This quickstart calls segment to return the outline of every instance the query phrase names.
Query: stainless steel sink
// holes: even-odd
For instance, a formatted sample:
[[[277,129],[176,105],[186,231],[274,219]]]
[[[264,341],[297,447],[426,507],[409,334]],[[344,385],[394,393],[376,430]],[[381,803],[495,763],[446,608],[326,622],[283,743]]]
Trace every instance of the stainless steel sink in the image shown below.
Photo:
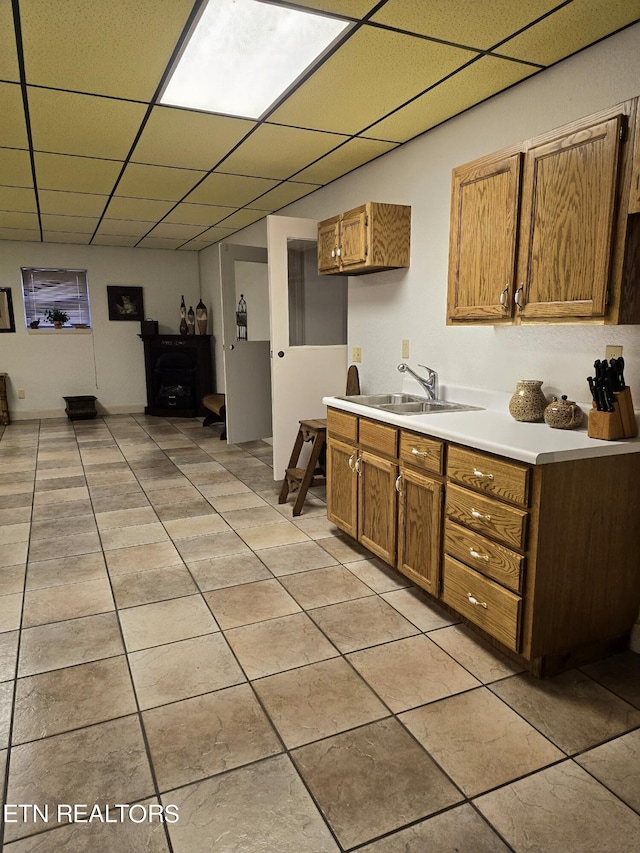
[[[339,399],[393,413],[405,415],[415,415],[432,413],[481,410],[480,407],[450,401],[436,400],[429,400],[422,396],[400,393],[393,394],[363,395],[341,396]]]
[[[391,394],[361,395],[343,396],[336,398],[361,405],[377,407],[384,405],[396,405],[423,401],[426,399],[417,395],[398,393],[389,393]]]

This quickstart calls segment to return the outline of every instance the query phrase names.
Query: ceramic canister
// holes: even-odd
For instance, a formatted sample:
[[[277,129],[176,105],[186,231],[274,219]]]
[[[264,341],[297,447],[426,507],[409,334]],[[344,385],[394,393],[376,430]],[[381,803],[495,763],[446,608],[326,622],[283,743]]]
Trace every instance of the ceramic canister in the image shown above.
[[[541,389],[543,382],[540,380],[521,380],[517,382],[516,390],[510,400],[509,405],[509,411],[511,415],[516,421],[523,422],[539,422],[543,420],[544,412],[547,405],[547,401]]]

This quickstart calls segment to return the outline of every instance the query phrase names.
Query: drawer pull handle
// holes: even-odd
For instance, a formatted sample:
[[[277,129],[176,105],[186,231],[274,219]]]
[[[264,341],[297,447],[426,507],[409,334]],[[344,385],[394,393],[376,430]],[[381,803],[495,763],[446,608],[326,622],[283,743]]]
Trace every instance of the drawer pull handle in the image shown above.
[[[489,473],[489,474],[484,473],[477,469],[473,469],[473,474],[476,478],[483,479],[487,479],[492,481],[494,479],[494,475]]]
[[[403,477],[401,473],[396,479],[395,484],[396,491],[400,494],[404,493],[403,492],[401,485]]]
[[[484,514],[472,508],[471,511],[471,516],[476,519],[485,521],[490,522],[491,520],[491,514]]]
[[[479,606],[487,609],[488,607],[487,603],[478,600],[469,592],[467,596],[469,603],[475,606]]]
[[[427,457],[429,455],[428,451],[421,451],[416,448],[416,447],[412,447],[411,453],[415,456],[423,457]]]
[[[490,556],[481,554],[472,548],[469,548],[469,552],[472,557],[478,560],[482,560],[488,562],[489,562],[489,557]]]

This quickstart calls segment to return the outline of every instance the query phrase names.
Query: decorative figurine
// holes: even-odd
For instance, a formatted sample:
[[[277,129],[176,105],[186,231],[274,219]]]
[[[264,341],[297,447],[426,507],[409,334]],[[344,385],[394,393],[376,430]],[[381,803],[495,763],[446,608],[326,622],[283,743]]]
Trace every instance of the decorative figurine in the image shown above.
[[[208,316],[206,307],[202,301],[201,298],[196,308],[196,318],[198,329],[200,335],[205,335],[207,332],[207,328]]]

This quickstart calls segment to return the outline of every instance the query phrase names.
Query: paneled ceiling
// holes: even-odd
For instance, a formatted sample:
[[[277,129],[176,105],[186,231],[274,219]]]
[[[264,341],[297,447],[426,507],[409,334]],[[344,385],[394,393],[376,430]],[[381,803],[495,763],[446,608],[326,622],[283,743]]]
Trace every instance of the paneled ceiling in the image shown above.
[[[169,68],[198,12],[200,1],[185,0],[0,0],[0,239],[189,250],[199,250],[274,212],[486,99],[640,19],[640,0],[331,0],[265,1],[342,17],[353,24],[330,54],[257,121],[157,105]]]

